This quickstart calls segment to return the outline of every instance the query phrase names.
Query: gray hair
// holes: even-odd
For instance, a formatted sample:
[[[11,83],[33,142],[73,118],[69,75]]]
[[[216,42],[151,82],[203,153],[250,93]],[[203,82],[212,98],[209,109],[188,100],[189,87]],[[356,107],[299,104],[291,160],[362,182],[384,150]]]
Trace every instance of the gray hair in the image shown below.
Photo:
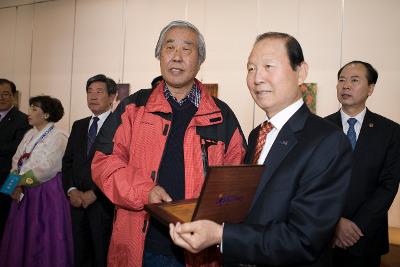
[[[198,38],[197,43],[198,48],[199,64],[200,65],[205,61],[206,55],[206,50],[204,38],[203,36],[196,27],[192,24],[186,21],[178,20],[170,22],[167,26],[164,27],[160,33],[158,41],[155,50],[155,58],[160,59],[161,48],[163,43],[164,43],[165,33],[172,28],[176,27],[181,28],[187,28],[191,30],[196,33]]]

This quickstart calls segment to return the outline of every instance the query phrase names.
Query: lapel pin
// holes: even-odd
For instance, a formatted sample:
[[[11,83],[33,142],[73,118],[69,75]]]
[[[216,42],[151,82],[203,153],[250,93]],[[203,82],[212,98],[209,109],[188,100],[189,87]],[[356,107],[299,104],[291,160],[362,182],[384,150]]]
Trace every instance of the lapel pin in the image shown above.
[[[282,140],[284,141],[280,141],[279,143],[286,146],[288,145],[288,141],[286,140]]]
[[[374,124],[373,123],[369,123],[369,127],[372,128],[374,127]]]

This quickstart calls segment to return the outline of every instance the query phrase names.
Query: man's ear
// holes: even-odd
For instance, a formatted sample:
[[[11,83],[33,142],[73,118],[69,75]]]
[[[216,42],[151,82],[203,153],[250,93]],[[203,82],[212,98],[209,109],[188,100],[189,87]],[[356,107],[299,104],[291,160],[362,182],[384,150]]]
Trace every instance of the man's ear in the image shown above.
[[[111,106],[116,98],[116,94],[110,94],[109,97],[109,102]]]
[[[375,84],[371,84],[367,87],[369,87],[368,90],[368,96],[371,96],[374,90],[375,86]]]
[[[297,68],[298,74],[298,85],[302,84],[306,80],[308,73],[308,64],[306,62],[302,62]]]

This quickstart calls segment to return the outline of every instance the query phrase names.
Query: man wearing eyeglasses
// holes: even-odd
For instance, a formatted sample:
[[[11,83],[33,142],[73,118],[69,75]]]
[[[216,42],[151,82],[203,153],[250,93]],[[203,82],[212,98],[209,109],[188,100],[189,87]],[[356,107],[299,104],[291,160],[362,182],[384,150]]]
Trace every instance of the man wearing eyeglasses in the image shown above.
[[[30,127],[27,119],[27,115],[18,110],[14,105],[14,97],[17,93],[15,84],[9,80],[0,78],[0,185],[3,184],[10,171],[12,158],[17,148],[25,133]],[[7,195],[0,193],[0,240],[1,240],[11,201],[11,198]]]

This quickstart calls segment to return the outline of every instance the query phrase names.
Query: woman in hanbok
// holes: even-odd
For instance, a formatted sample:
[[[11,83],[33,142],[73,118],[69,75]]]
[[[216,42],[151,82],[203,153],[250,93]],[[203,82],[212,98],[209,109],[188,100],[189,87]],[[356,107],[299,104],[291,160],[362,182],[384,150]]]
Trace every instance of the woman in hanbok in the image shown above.
[[[36,266],[47,267],[73,266],[72,236],[69,204],[63,191],[61,175],[62,159],[67,143],[68,135],[55,127],[54,123],[59,121],[64,113],[63,106],[59,100],[48,96],[36,96],[29,100],[30,107],[28,116],[29,124],[34,127],[27,132],[19,145],[12,162],[12,172],[19,176],[19,183],[11,196],[14,200],[12,204],[0,248],[0,267],[32,267]]]

